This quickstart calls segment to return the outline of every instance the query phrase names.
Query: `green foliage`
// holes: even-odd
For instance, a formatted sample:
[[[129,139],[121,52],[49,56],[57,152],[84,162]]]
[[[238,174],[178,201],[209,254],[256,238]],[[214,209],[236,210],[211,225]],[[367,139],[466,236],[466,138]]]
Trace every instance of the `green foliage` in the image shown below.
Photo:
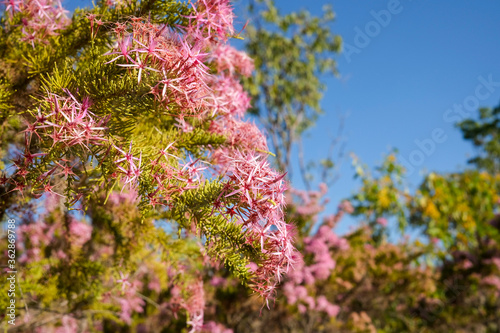
[[[464,139],[471,141],[478,150],[479,155],[469,160],[469,162],[484,170],[494,173],[498,173],[500,170],[500,106],[493,108],[481,108],[479,111],[479,119],[467,119],[457,124],[462,132]]]
[[[452,250],[461,249],[469,249],[480,247],[483,237],[487,236],[498,238],[498,232],[488,223],[494,216],[498,204],[500,189],[500,175],[490,175],[485,172],[473,171],[465,171],[467,172],[445,175],[430,173],[423,182],[416,194],[409,204],[411,212],[410,220],[412,224],[424,226],[427,235],[440,239],[447,248],[452,246]]]
[[[403,181],[404,170],[402,166],[397,163],[395,152],[388,155],[383,162],[381,166],[375,169],[377,174],[373,175],[366,171],[366,167],[362,166],[356,157],[353,158],[353,165],[356,172],[355,177],[361,179],[362,185],[357,194],[351,198],[355,210],[354,215],[363,216],[371,226],[375,226],[377,218],[384,218],[390,216],[397,217],[400,230],[403,231],[407,225],[407,221],[405,215],[405,199],[409,198],[408,191]]]
[[[225,184],[218,181],[206,181],[203,187],[187,191],[181,195],[174,198],[174,208],[169,211],[167,217],[178,222],[183,228],[187,229],[191,228],[193,222],[196,226],[197,233],[205,237],[207,246],[207,254],[224,262],[238,278],[244,281],[248,280],[249,274],[247,267],[250,261],[258,261],[258,251],[256,250],[259,246],[258,242],[251,244],[246,244],[243,226],[232,221],[228,221],[223,215],[214,214],[213,202],[217,199],[221,192]]]

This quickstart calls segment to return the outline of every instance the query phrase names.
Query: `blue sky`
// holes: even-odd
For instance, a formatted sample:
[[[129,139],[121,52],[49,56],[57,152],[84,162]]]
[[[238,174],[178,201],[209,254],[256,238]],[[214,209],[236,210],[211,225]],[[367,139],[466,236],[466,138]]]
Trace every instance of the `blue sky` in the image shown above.
[[[346,115],[344,136],[347,152],[353,152],[370,167],[375,167],[392,148],[396,148],[414,171],[407,179],[414,188],[422,179],[422,170],[442,172],[456,171],[466,167],[466,159],[475,153],[470,144],[462,140],[460,132],[454,127],[454,122],[468,114],[474,115],[475,105],[495,107],[500,101],[500,39],[497,34],[500,30],[500,2],[492,0],[477,1],[451,0],[432,1],[428,0],[318,1],[277,0],[278,7],[284,12],[305,8],[319,15],[324,4],[331,4],[338,17],[331,27],[335,33],[341,35],[346,45],[345,52],[337,57],[340,78],[325,78],[327,89],[322,105],[326,112],[317,125],[307,136],[305,141],[306,159],[317,160],[325,156],[327,145],[338,125],[340,115]],[[359,185],[354,179],[350,159],[346,158],[340,171],[341,177],[330,190],[331,203],[327,210],[333,211],[340,200],[351,195]],[[90,3],[84,0],[72,0],[63,4],[70,10]],[[302,185],[296,166],[292,184],[300,189]],[[343,234],[354,221],[346,220],[336,230]],[[236,11],[240,11],[242,1],[236,1]],[[382,15],[381,24],[375,18]],[[421,143],[422,149],[417,145],[416,140]]]
[[[475,105],[495,107],[500,101],[500,22],[497,17],[500,12],[500,1],[459,1],[455,0],[431,1],[416,0],[386,1],[353,1],[309,1],[307,9],[319,15],[323,4],[328,3],[332,5],[337,17],[331,29],[342,37],[344,42],[354,48],[345,47],[344,54],[337,56],[340,78],[326,78],[327,89],[322,105],[326,112],[304,143],[307,158],[314,159],[322,158],[326,152],[325,145],[337,127],[340,114],[347,114],[344,134],[348,152],[353,152],[370,167],[377,166],[392,148],[398,148],[400,154],[414,171],[406,179],[414,189],[422,179],[422,171],[451,172],[466,168],[466,161],[474,152],[472,146],[463,140],[454,123],[470,114],[475,116]],[[350,196],[359,185],[352,177],[354,172],[349,158],[343,162],[340,179],[330,190],[331,203],[328,210],[334,210],[340,199]],[[284,11],[294,10],[305,7],[303,1],[277,1],[279,8]],[[372,13],[390,12],[390,20],[385,16],[381,25]],[[343,234],[354,221],[348,220],[338,226],[337,231]],[[300,187],[301,182],[296,171],[292,183]],[[370,43],[358,36],[364,33]],[[420,141],[421,149],[414,140]]]

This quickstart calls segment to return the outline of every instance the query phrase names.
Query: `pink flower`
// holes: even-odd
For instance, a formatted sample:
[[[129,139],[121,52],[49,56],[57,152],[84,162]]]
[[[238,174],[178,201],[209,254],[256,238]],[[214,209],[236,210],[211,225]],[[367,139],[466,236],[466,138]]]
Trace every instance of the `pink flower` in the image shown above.
[[[118,54],[118,56],[107,62],[105,63],[107,64],[115,61],[123,57],[126,61],[131,61],[133,60],[130,55],[131,36],[127,35],[118,40],[117,44],[118,50],[119,51],[109,52],[104,54],[104,56],[107,55],[113,55]]]
[[[303,314],[307,312],[307,307],[305,305],[301,304],[300,305],[299,303],[298,308],[299,313],[302,313]]]
[[[132,321],[131,318],[132,313],[135,312],[141,313],[144,311],[143,307],[145,304],[144,300],[134,293],[128,293],[122,298],[117,298],[121,308],[120,317],[121,319],[128,324],[131,324]]]
[[[212,77],[210,83],[210,87],[213,92],[208,100],[208,107],[212,109],[211,115],[221,114],[224,115],[232,115],[241,118],[250,106],[250,98],[237,79],[231,76],[220,75]]]
[[[62,318],[62,327],[57,327],[54,332],[57,333],[72,333],[78,331],[78,323],[76,319],[68,315],[64,315]]]
[[[233,20],[234,15],[229,0],[199,0],[194,3],[192,3],[194,14],[186,17],[190,19],[191,24],[188,30],[191,35],[201,39],[203,38],[212,39],[216,38],[222,41],[226,40],[234,33]]]
[[[111,51],[104,54],[105,56],[118,55],[107,62],[115,62],[117,66],[133,70],[137,75],[138,84],[151,77],[155,78],[153,82],[147,82],[151,87],[151,95],[167,109],[174,109],[181,122],[181,126],[185,124],[183,117],[187,116],[202,117],[207,111],[208,104],[207,98],[210,94],[208,83],[209,79],[208,68],[204,62],[207,55],[202,52],[202,46],[199,42],[188,39],[164,27],[159,27],[153,24],[139,20],[132,20],[129,25],[117,24],[116,32],[119,42]]]
[[[345,200],[344,201],[343,200],[339,206],[339,209],[347,213],[348,214],[352,214],[354,211],[354,209],[352,205],[349,201]]]
[[[311,296],[306,296],[303,300],[307,305],[310,310],[314,310],[316,306],[316,304],[315,299]]]
[[[121,271],[119,272],[120,276],[120,280],[119,278],[116,282],[120,284],[121,284],[121,289],[123,293],[128,287],[129,287],[132,285],[129,281],[128,278],[128,274],[126,277]]]
[[[36,43],[47,43],[47,37],[58,35],[57,31],[64,29],[69,25],[70,19],[66,16],[67,12],[58,0],[30,1],[20,0],[4,0],[3,2],[7,7],[6,9],[7,15],[11,16],[16,12],[20,12],[22,17],[22,32],[24,36],[21,39],[21,41],[30,42],[34,49]]]
[[[233,330],[231,329],[226,328],[225,326],[219,323],[217,323],[213,321],[209,321],[203,325],[203,332],[210,333],[233,333]]]
[[[80,247],[89,240],[91,239],[92,231],[92,226],[82,222],[72,219],[70,223],[69,228],[70,234],[72,238],[72,244],[78,246],[76,247]]]
[[[203,326],[203,322],[205,302],[204,295],[203,282],[202,280],[189,284],[187,290],[191,295],[188,300],[184,301],[182,306],[187,311],[189,315],[189,319],[187,324],[191,326],[191,330],[188,332],[192,333],[201,331]]]
[[[41,130],[43,135],[52,139],[52,146],[62,143],[67,146],[73,146],[78,145],[90,152],[90,145],[101,145],[106,142],[105,133],[106,128],[104,126],[107,122],[109,118],[97,119],[90,110],[90,103],[88,99],[84,99],[81,103],[67,90],[65,90],[67,96],[63,97],[54,94],[50,94],[46,99],[50,109],[50,113],[39,117],[45,121],[42,124],[39,119],[35,122],[37,130]]]
[[[486,284],[490,285],[494,287],[498,290],[500,291],[500,277],[492,275],[485,277],[482,280],[483,283]]]
[[[132,149],[132,140],[129,145],[129,150],[126,152],[118,147],[114,145],[113,146],[118,152],[122,154],[122,158],[114,161],[120,173],[124,175],[124,183],[125,185],[129,184],[130,189],[131,193],[136,186],[137,186],[139,177],[140,177],[142,170],[141,171],[142,157],[142,152],[139,158],[133,156]]]
[[[325,296],[322,295],[317,298],[317,310],[326,312],[330,317],[336,317],[340,311],[340,307],[336,305],[334,305],[329,302],[328,301]]]
[[[329,306],[328,304],[324,310],[330,317],[336,317],[340,311],[340,307],[337,305],[329,304]]]
[[[472,262],[471,261],[466,259],[466,260],[463,261],[461,265],[462,269],[468,269],[474,266]]]
[[[388,225],[387,219],[380,217],[381,218],[377,218],[376,223],[377,223],[382,226],[385,227]]]
[[[222,277],[219,276],[215,276],[211,278],[210,284],[215,287],[220,287],[225,285],[226,283],[226,279]]]
[[[249,77],[254,69],[254,65],[253,60],[245,53],[237,50],[231,46],[223,44],[218,44],[214,50],[213,49],[212,55],[217,66],[217,69],[219,73],[226,71],[232,76],[238,73],[245,76]]]

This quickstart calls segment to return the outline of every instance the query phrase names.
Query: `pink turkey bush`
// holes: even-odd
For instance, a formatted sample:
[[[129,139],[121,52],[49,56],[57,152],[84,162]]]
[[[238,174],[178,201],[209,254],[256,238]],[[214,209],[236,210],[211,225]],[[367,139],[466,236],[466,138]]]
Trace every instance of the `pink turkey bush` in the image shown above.
[[[158,24],[149,19],[131,16],[110,23],[103,19],[106,14],[94,12],[86,13],[71,29],[86,25],[77,42],[90,42],[91,56],[82,49],[68,57],[74,62],[66,69],[67,82],[48,79],[42,85],[45,92],[37,95],[29,109],[22,134],[24,141],[11,150],[19,150],[1,181],[6,192],[19,194],[23,200],[35,199],[48,203],[56,197],[60,204],[49,204],[37,223],[34,218],[21,226],[22,263],[27,265],[48,259],[65,272],[52,279],[74,280],[82,277],[73,267],[85,267],[87,288],[92,288],[92,281],[106,272],[99,281],[102,295],[95,296],[115,320],[112,324],[101,318],[93,323],[94,328],[108,325],[130,325],[151,306],[176,318],[180,309],[187,313],[186,322],[192,332],[226,330],[221,324],[204,324],[205,301],[204,282],[199,276],[181,281],[182,274],[196,275],[195,257],[206,266],[220,270],[225,254],[210,252],[217,244],[207,238],[192,242],[206,222],[196,216],[205,208],[199,204],[185,209],[179,217],[172,212],[191,194],[211,191],[209,185],[215,183],[217,193],[210,193],[211,214],[206,216],[208,228],[225,228],[234,234],[219,242],[239,242],[237,256],[246,255],[223,262],[237,262],[239,272],[267,305],[275,297],[278,284],[300,259],[294,246],[295,228],[285,221],[285,175],[270,167],[265,136],[256,125],[244,119],[251,100],[240,82],[241,76],[250,76],[254,63],[246,54],[224,44],[234,33],[232,7],[227,0],[201,0],[190,3],[192,11],[179,20],[187,26]],[[51,2],[13,2],[8,10],[21,12],[33,34],[32,45],[64,28],[67,23],[62,9]],[[84,311],[60,320],[64,328],[72,329],[75,317],[81,325]],[[88,295],[69,284],[63,293],[77,293],[84,304]],[[113,74],[103,78],[91,71],[98,67]],[[121,111],[125,97],[134,100],[129,110]],[[123,3],[108,2],[111,11],[123,9]],[[161,223],[180,222],[166,233]],[[191,244],[212,255],[192,253]],[[181,243],[186,254],[173,260]],[[153,268],[159,267],[169,272],[167,278]],[[117,93],[105,90],[123,86],[127,88]],[[160,135],[153,140],[144,128]],[[73,215],[67,211],[78,207],[82,212]],[[220,224],[214,227],[208,223],[213,220]]]
[[[233,333],[233,330],[231,329],[226,328],[225,326],[219,323],[217,323],[213,321],[210,321],[203,325],[203,332],[206,333]]]
[[[121,23],[117,24],[114,30],[118,41],[115,48],[104,55],[116,56],[107,63],[115,62],[119,66],[135,71],[139,85],[144,75],[157,77],[157,83],[150,88],[154,97],[176,116],[182,119],[187,116],[201,117],[206,111],[207,103],[205,97],[211,92],[207,86],[208,76],[208,68],[204,62],[207,54],[202,52],[203,45],[201,41],[192,39],[171,31],[170,29],[149,23],[145,23],[138,20],[132,20],[127,26]]]
[[[195,14],[186,17],[190,19],[188,33],[208,42],[221,41],[225,42],[228,38],[234,34],[233,20],[234,16],[231,4],[229,0],[202,0],[191,3]]]
[[[334,317],[339,313],[340,307],[332,303],[323,295],[314,294],[315,284],[319,281],[326,281],[331,275],[336,266],[336,262],[332,257],[334,253],[338,252],[342,253],[349,249],[349,245],[346,239],[338,236],[332,231],[332,227],[341,219],[345,212],[344,210],[347,205],[347,201],[339,206],[339,210],[336,214],[325,217],[322,224],[313,236],[307,236],[303,238],[304,247],[303,254],[306,256],[312,256],[312,260],[307,263],[303,260],[296,265],[296,269],[287,275],[287,280],[284,285],[284,293],[287,298],[288,303],[292,305],[296,304],[299,312],[314,311],[324,312],[330,316]],[[307,216],[317,217],[317,214],[324,209],[326,201],[321,202],[321,198],[326,194],[327,190],[326,185],[322,184],[320,192],[316,191],[292,191],[302,200],[302,204],[297,206],[297,214]],[[309,294],[309,290],[313,291],[313,294]]]
[[[41,221],[31,221],[19,227],[19,242],[23,253],[18,260],[23,263],[35,263],[43,258],[43,252],[49,257],[62,260],[68,258],[69,251],[79,251],[91,238],[92,230],[92,226],[72,215],[67,215],[62,218],[57,218],[51,221],[55,217],[51,215],[52,211],[46,211],[41,217]],[[61,200],[51,195],[43,200],[50,206],[52,201],[57,202]],[[57,206],[52,206],[51,209],[58,209]],[[55,216],[60,217],[58,211]],[[68,232],[63,232],[66,227]]]
[[[214,205],[216,211],[228,220],[235,218],[238,224],[243,224],[249,244],[258,239],[262,251],[268,258],[259,266],[250,267],[257,281],[252,288],[268,301],[274,295],[276,284],[281,281],[281,277],[295,262],[298,255],[293,245],[294,228],[284,221],[284,207],[285,201],[284,194],[286,187],[284,176],[272,169],[262,155],[237,153],[232,159],[227,175],[229,181]],[[225,202],[233,203],[230,208]]]
[[[73,170],[81,165],[81,156],[92,155],[92,147],[101,146],[108,142],[105,126],[110,117],[98,118],[90,111],[92,102],[86,97],[80,102],[69,90],[64,90],[65,95],[61,96],[51,93],[42,100],[43,107],[39,107],[33,115],[34,122],[27,122],[27,128],[23,131],[24,135],[25,151],[13,160],[12,166],[15,170],[3,185],[15,185],[14,190],[25,191],[29,185],[36,198],[46,193],[64,196],[55,191],[59,186],[63,178],[79,179]],[[30,152],[30,146],[35,144],[45,148],[44,153],[34,153]]]
[[[158,83],[151,90],[154,96],[178,117],[183,125],[184,118],[192,116],[201,119],[208,116],[215,117],[209,129],[214,133],[227,135],[229,146],[215,151],[213,157],[218,169],[225,173],[229,180],[224,191],[214,205],[219,213],[231,220],[236,216],[237,223],[243,224],[250,237],[259,237],[262,251],[268,255],[266,262],[253,272],[259,281],[254,288],[266,299],[272,295],[276,284],[294,261],[294,249],[292,245],[293,230],[283,220],[284,189],[283,176],[273,171],[263,157],[251,151],[267,151],[265,139],[255,125],[248,124],[241,119],[249,104],[249,99],[236,78],[237,70],[247,75],[252,67],[252,62],[230,47],[216,46],[212,56],[220,71],[228,70],[230,76],[215,76],[208,73],[208,69],[203,62],[208,53],[201,51],[209,45],[207,41],[199,38],[201,33],[216,34],[219,40],[223,40],[221,33],[227,30],[226,24],[233,21],[219,18],[230,9],[224,1],[200,2],[196,10],[196,21],[198,25],[189,29],[186,41],[179,35],[150,24],[132,21],[130,34],[123,25],[118,25],[116,30],[119,40],[116,49],[106,55],[118,55],[109,62],[121,61],[116,65],[136,70],[140,85],[142,75],[160,75]],[[200,182],[200,171],[204,169],[186,163],[178,168],[170,166],[167,156],[162,151],[152,164],[151,171],[155,180],[155,190],[148,195],[149,205],[167,205],[170,197],[180,187],[182,191],[196,188]],[[134,178],[134,167],[120,168],[121,172],[126,175],[125,182],[130,183]],[[166,162],[160,162],[162,155],[167,158]],[[114,163],[128,161],[122,158]],[[224,204],[227,199],[232,202]],[[225,164],[225,168],[218,167]]]
[[[205,301],[203,285],[203,281],[199,281],[189,285],[187,292],[192,295],[187,300],[183,302],[182,307],[186,309],[189,314],[190,319],[187,322],[191,327],[190,333],[201,331],[203,324],[203,320],[205,304]]]
[[[61,144],[67,147],[78,145],[87,150],[90,150],[89,145],[101,145],[108,140],[105,137],[106,124],[109,118],[98,118],[90,111],[91,103],[88,98],[84,98],[80,103],[69,91],[65,89],[66,96],[61,96],[51,93],[44,99],[48,106],[48,112],[42,114],[39,109],[33,126],[34,130],[30,135],[35,134],[41,140],[40,134],[52,142],[52,147]]]
[[[210,126],[210,131],[213,133],[225,135],[228,140],[229,147],[219,148],[214,152],[212,157],[215,163],[223,168],[228,168],[231,164],[231,155],[240,149],[244,151],[250,151],[253,149],[259,151],[267,151],[268,147],[264,136],[260,131],[257,126],[251,123],[242,121],[233,117],[227,117],[217,122],[212,122]]]
[[[34,48],[36,43],[47,43],[46,37],[57,35],[59,31],[64,29],[70,23],[70,19],[66,16],[67,12],[62,6],[60,0],[5,0],[1,2],[6,6],[5,11],[10,18],[17,14],[21,15],[23,39],[22,40],[30,43]]]
[[[224,44],[220,44],[213,50],[212,54],[217,67],[218,72],[223,73],[221,72],[227,71],[231,77],[236,73],[239,73],[244,76],[249,77],[252,73],[254,69],[254,62],[245,52],[239,51],[233,47],[229,45]]]
[[[316,223],[317,219],[317,215],[324,210],[325,206],[329,201],[328,199],[323,199],[326,194],[328,190],[327,186],[323,182],[320,186],[320,191],[308,191],[293,189],[290,190],[291,194],[295,195],[300,201],[300,205],[297,205],[296,210],[297,214],[303,216],[308,217],[312,217]],[[288,199],[293,204],[293,198],[291,195]]]
[[[224,115],[232,115],[238,118],[242,117],[250,106],[250,98],[236,78],[232,76],[221,75],[212,77],[210,84],[213,93],[211,97],[213,101],[211,105],[213,108],[213,115],[217,113]]]

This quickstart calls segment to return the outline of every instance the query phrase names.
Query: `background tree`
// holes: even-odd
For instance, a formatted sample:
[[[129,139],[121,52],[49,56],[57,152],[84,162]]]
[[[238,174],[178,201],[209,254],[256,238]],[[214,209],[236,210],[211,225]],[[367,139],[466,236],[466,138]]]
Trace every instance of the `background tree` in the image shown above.
[[[500,127],[500,106],[493,108],[481,108],[479,111],[479,117],[467,119],[457,124],[462,132],[464,139],[471,141],[478,150],[479,155],[469,160],[469,163],[475,164],[479,168],[484,169],[493,173],[497,173],[500,169],[499,163],[500,157],[500,142],[499,137]]]
[[[248,10],[250,17],[250,23],[245,31],[244,48],[254,61],[256,70],[253,75],[243,81],[252,98],[252,107],[250,112],[256,115],[270,139],[271,149],[276,155],[276,163],[279,169],[291,171],[292,146],[296,143],[302,152],[302,136],[305,131],[313,126],[318,117],[323,111],[320,104],[325,87],[322,81],[325,73],[337,74],[335,56],[341,49],[341,36],[332,33],[330,25],[336,17],[330,6],[325,6],[323,17],[315,17],[305,10],[285,14],[281,14],[272,1],[251,1]],[[307,187],[310,180],[302,157],[301,172]],[[324,159],[323,164],[326,168],[331,167],[332,159]]]

